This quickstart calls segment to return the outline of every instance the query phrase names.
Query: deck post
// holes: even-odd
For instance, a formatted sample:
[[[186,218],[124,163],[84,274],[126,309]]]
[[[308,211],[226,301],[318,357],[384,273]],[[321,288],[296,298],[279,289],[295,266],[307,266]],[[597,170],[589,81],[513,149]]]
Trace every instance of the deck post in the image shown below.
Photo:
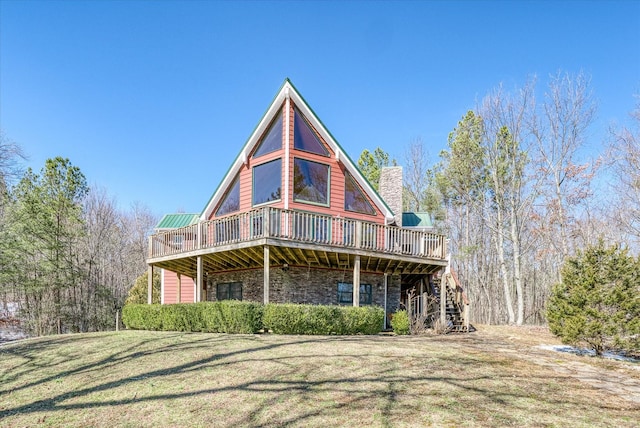
[[[181,295],[182,287],[181,274],[179,273],[177,273],[177,290],[176,303],[181,303]]]
[[[153,265],[149,265],[148,268],[148,288],[147,293],[148,291],[147,302],[148,304],[152,304],[153,283],[153,269],[154,271]]]
[[[353,277],[353,306],[358,308],[360,297],[360,256],[356,255],[355,257]]]
[[[387,327],[387,301],[388,281],[388,273],[385,272],[384,275],[384,317],[383,329],[384,331]]]
[[[202,256],[197,256],[196,283],[196,292],[194,296],[194,302],[200,302],[202,293],[203,281],[203,261]]]
[[[268,245],[264,245],[264,250],[263,261],[264,274],[263,295],[264,293],[263,301],[265,305],[269,303],[269,285],[270,277],[269,279],[270,269],[270,249]]]
[[[447,283],[449,274],[445,273],[442,277],[440,287],[440,318],[441,328],[446,328],[446,309],[447,289],[448,285]]]

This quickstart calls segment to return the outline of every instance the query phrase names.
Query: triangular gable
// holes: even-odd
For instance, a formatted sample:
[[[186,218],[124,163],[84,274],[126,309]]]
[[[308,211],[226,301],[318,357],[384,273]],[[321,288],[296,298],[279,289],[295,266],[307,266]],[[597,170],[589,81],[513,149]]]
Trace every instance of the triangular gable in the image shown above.
[[[385,202],[361,173],[352,160],[326,128],[289,80],[286,79],[267,110],[245,144],[207,204],[200,217],[203,221],[211,216],[212,212],[224,196],[228,187],[232,184],[240,170],[260,141],[261,137],[272,123],[277,113],[282,115],[282,106],[288,97],[292,100],[295,106],[300,112],[315,129],[334,154],[336,160],[342,163],[347,171],[366,193],[380,211],[384,214],[386,223],[394,222],[393,213]]]

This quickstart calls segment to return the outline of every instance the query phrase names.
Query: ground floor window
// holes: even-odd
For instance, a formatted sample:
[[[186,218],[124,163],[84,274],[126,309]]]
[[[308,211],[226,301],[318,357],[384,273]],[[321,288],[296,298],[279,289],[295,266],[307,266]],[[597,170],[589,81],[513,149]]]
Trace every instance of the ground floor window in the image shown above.
[[[216,289],[216,298],[218,301],[225,300],[242,300],[242,283],[238,282],[231,283],[221,283],[217,284]]]
[[[347,283],[339,282],[337,286],[337,298],[339,304],[353,304],[353,283]],[[372,303],[372,286],[369,284],[360,284],[360,294],[359,303],[364,305]]]

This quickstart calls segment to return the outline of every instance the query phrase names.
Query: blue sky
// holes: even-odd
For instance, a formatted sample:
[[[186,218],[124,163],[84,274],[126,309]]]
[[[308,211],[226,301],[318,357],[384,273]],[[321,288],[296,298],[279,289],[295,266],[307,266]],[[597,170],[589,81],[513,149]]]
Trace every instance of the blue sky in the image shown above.
[[[138,200],[158,215],[175,211],[200,212],[287,76],[354,161],[364,149],[382,148],[402,163],[405,149],[417,138],[422,139],[434,163],[459,119],[501,81],[509,88],[524,83],[529,76],[537,74],[541,91],[549,75],[559,71],[589,73],[599,108],[588,142],[597,151],[610,122],[625,122],[636,103],[633,94],[640,94],[640,1],[528,1],[320,2],[106,1],[30,1],[0,0],[0,127],[5,137],[19,144],[30,158],[25,164],[39,171],[48,157],[63,156],[82,169],[90,184],[106,188],[124,210]]]

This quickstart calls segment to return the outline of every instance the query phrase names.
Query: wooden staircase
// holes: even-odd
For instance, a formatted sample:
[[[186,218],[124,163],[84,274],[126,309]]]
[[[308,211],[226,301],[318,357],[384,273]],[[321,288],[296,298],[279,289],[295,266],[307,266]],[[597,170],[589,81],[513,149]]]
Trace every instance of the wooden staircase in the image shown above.
[[[454,270],[448,267],[442,277],[433,281],[426,296],[415,296],[411,294],[409,298],[410,303],[408,307],[410,319],[416,329],[425,328],[432,328],[443,333],[454,332],[467,332],[476,331],[469,321],[469,301]],[[445,299],[441,298],[443,294]]]
[[[469,316],[469,301],[467,296],[460,284],[457,275],[453,269],[449,268],[444,274],[438,287],[438,294],[442,288],[442,283],[444,283],[445,295],[445,299],[439,299],[440,303],[440,322],[447,327],[449,331],[458,332],[469,332],[475,330],[470,323]]]

